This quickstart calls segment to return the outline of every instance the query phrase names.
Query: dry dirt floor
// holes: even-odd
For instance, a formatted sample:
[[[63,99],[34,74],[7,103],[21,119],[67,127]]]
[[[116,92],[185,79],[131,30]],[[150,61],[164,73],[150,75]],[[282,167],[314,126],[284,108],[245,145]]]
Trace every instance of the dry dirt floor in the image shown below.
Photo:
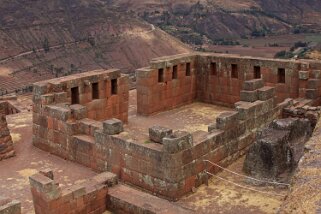
[[[230,108],[214,105],[199,102],[195,102],[191,104],[187,105],[171,110],[146,117],[146,116],[137,115],[136,90],[130,91],[129,110],[129,121],[127,125],[125,125],[125,133],[123,133],[132,139],[139,142],[148,142],[149,136],[148,129],[153,126],[157,125],[172,129],[175,131],[177,130],[186,131],[192,133],[199,131],[208,131],[208,125],[215,122],[216,117],[221,113],[226,111],[230,111]]]
[[[280,207],[288,190],[287,188],[265,185],[255,185],[247,179],[230,173],[231,172],[224,171],[217,174],[220,178],[213,176],[209,181],[209,186],[203,185],[196,190],[196,192],[183,198],[177,203],[180,205],[194,210],[201,214],[213,214],[211,213],[220,214],[272,214],[277,213],[278,208]],[[244,158],[241,158],[227,168],[230,170],[242,174],[242,169]],[[239,185],[249,188],[257,190],[262,192],[257,192],[246,189],[227,182],[227,181],[231,181]],[[226,180],[219,179],[222,178]]]

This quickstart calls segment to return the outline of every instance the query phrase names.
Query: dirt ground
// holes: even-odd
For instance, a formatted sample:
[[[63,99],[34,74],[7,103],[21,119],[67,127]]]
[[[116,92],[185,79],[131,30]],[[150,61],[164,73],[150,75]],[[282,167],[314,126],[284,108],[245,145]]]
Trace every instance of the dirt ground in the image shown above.
[[[140,142],[144,142],[148,140],[149,136],[148,129],[153,126],[157,125],[176,130],[186,131],[192,133],[198,131],[208,131],[208,125],[215,122],[216,117],[221,113],[225,111],[230,111],[231,109],[225,107],[203,103],[197,102],[164,112],[159,113],[148,117],[139,115],[136,114],[137,105],[136,102],[137,97],[136,94],[136,90],[130,91],[129,110],[129,123],[125,127],[125,133],[132,139],[136,140]]]
[[[283,201],[284,197],[272,194],[286,195],[288,189],[270,186],[255,186],[250,184],[245,178],[231,174],[231,173],[225,171],[217,174],[217,176],[244,186],[264,192],[269,194],[265,194],[245,189],[229,183],[218,178],[213,177],[209,181],[209,186],[203,185],[192,194],[183,198],[177,203],[183,206],[197,211],[197,213],[204,214],[220,213],[225,214],[269,214],[276,213]],[[244,158],[242,158],[227,168],[230,170],[242,174],[242,169]]]
[[[75,183],[81,182],[85,179],[94,176],[96,173],[87,168],[71,162],[49,154],[33,146],[32,145],[32,114],[28,112],[19,114],[11,115],[7,116],[8,123],[14,143],[14,145],[16,152],[16,156],[14,157],[0,162],[0,195],[13,199],[21,200],[22,204],[22,213],[26,214],[34,213],[31,193],[29,187],[29,182],[28,177],[38,172],[38,170],[49,168],[53,170],[57,181],[63,186],[69,186]]]

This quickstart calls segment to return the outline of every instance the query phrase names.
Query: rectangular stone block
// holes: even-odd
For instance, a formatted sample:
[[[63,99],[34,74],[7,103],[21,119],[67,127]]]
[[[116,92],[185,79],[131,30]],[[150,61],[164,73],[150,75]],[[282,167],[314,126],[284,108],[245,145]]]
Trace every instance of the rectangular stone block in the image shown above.
[[[273,98],[275,95],[275,88],[273,87],[266,86],[264,87],[263,87],[259,89],[258,90],[258,99],[262,101],[263,101]]]
[[[317,89],[306,89],[306,98],[309,99],[314,99],[318,98],[318,95],[319,93]]]
[[[71,118],[71,113],[70,109],[64,107],[53,105],[49,105],[45,107],[45,111],[48,112],[48,115],[59,120],[66,121]]]
[[[264,87],[264,83],[262,79],[252,79],[254,80],[245,81],[243,84],[243,90],[249,91],[253,91],[258,89]]]
[[[320,86],[321,80],[319,79],[309,79],[307,83],[307,88],[310,89],[318,89]]]
[[[256,90],[252,91],[248,91],[242,90],[240,93],[240,100],[242,101],[249,102],[253,102],[257,100],[258,100],[258,91]]]
[[[299,79],[302,80],[308,80],[309,78],[309,71],[299,71]]]
[[[180,152],[181,151],[191,148],[193,145],[193,138],[191,134],[187,132],[183,131],[177,131],[172,134],[171,135],[164,138],[163,139],[163,151],[171,154]]]
[[[87,117],[87,107],[82,105],[76,104],[75,105],[71,105],[70,107],[71,111],[71,114],[74,119],[79,120],[83,119]]]
[[[238,112],[238,119],[241,120],[245,120],[255,117],[256,108],[254,104],[249,102],[245,103],[243,103],[243,104],[236,107],[236,109]]]
[[[61,92],[59,93],[55,93],[54,95],[54,99],[55,103],[66,103],[68,101],[67,97],[67,93],[65,92]]]
[[[107,120],[103,122],[103,130],[105,134],[111,135],[115,135],[120,133],[123,132],[123,122],[120,120],[113,118],[114,119]]]
[[[36,192],[42,193],[44,197],[48,200],[53,200],[59,198],[61,195],[61,189],[57,186],[53,180],[40,173],[38,173],[29,177],[29,181],[32,189],[33,188],[34,188],[38,191]]]
[[[236,123],[238,119],[238,112],[234,111],[229,111],[231,112],[225,112],[220,114],[216,119],[217,128],[220,129],[225,130],[230,128],[234,126],[235,126]]]
[[[170,129],[163,127],[158,126],[154,126],[150,128],[149,129],[149,136],[151,140],[157,143],[162,143],[163,138],[172,134],[172,129]]]

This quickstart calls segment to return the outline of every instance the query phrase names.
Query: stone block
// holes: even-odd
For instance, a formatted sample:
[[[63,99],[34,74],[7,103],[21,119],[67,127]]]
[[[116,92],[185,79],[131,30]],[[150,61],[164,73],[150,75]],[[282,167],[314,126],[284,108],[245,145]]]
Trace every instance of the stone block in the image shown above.
[[[71,105],[70,107],[71,111],[71,114],[74,119],[79,120],[83,119],[87,117],[87,107],[82,105],[76,104],[75,105]]]
[[[31,188],[34,188],[38,191],[36,192],[42,193],[47,200],[53,200],[59,198],[61,195],[61,190],[57,184],[51,179],[40,173],[38,173],[29,177],[29,181],[31,186]]]
[[[275,89],[274,87],[270,87],[267,86],[263,87],[259,89],[258,90],[258,99],[262,101],[265,101],[274,97],[275,95]]]
[[[59,120],[66,121],[71,118],[71,110],[65,107],[58,106],[54,105],[49,105],[45,107],[45,111],[48,112],[48,115],[54,118]]]
[[[162,143],[163,138],[172,134],[172,129],[170,129],[163,127],[158,126],[154,126],[150,128],[149,129],[149,136],[151,140],[157,143]]]
[[[54,94],[44,94],[46,95],[41,95],[41,104],[44,105],[49,105],[54,103]]]
[[[318,98],[318,95],[319,93],[317,89],[306,89],[306,98],[309,99],[314,99]]]
[[[213,123],[209,125],[208,128],[208,132],[211,132],[217,129],[217,124],[215,123]]]
[[[33,86],[33,94],[36,95],[41,95],[45,94],[49,92],[48,85],[48,83],[46,82],[37,82],[39,83],[34,83]]]
[[[120,133],[123,132],[123,122],[120,120],[113,118],[114,119],[107,120],[103,122],[103,129],[105,134],[111,135],[115,135]]]
[[[237,106],[236,109],[238,112],[238,119],[241,120],[246,120],[254,117],[255,115],[255,113],[256,109],[254,104],[252,103],[246,102],[241,105]]]
[[[252,91],[248,91],[242,90],[240,93],[240,97],[241,101],[250,102],[256,102],[254,101],[258,100],[258,91],[256,90]]]
[[[12,200],[5,198],[0,197],[0,214],[21,214],[21,204],[20,202],[16,200]]]
[[[309,78],[309,71],[299,71],[299,80],[308,80]]]
[[[311,73],[312,78],[319,79],[321,79],[321,70],[312,70]]]
[[[245,81],[243,84],[243,90],[249,91],[253,91],[258,89],[264,87],[264,83],[262,79],[252,79],[254,80]]]
[[[224,112],[219,115],[216,119],[217,128],[223,130],[228,129],[235,126],[237,124],[238,116],[238,112],[234,111],[229,111],[231,112]]]
[[[321,80],[319,79],[309,79],[307,83],[307,88],[310,89],[318,89],[320,86]]]
[[[54,95],[54,99],[55,103],[63,103],[67,102],[68,98],[67,100],[67,93],[65,92],[61,92],[59,93],[55,93]]]
[[[166,152],[171,153],[169,154],[177,153],[186,149],[188,149],[192,147],[193,145],[193,138],[191,134],[187,132],[183,131],[177,131],[172,134],[164,138],[163,139],[163,150]]]

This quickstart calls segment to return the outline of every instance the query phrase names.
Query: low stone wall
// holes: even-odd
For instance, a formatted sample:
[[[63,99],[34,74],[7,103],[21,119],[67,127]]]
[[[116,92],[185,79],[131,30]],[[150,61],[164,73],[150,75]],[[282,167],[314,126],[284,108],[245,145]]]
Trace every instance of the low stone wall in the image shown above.
[[[13,200],[6,198],[0,196],[0,214],[21,214],[21,203],[19,201],[15,200]]]
[[[46,171],[37,173],[29,178],[30,182],[35,211],[38,214],[59,214],[64,213],[68,214],[75,213],[103,213],[107,208],[107,199],[108,187],[115,185],[117,182],[116,176],[110,173],[102,173],[88,180],[84,184],[75,185],[62,189],[54,180],[52,171]]]

